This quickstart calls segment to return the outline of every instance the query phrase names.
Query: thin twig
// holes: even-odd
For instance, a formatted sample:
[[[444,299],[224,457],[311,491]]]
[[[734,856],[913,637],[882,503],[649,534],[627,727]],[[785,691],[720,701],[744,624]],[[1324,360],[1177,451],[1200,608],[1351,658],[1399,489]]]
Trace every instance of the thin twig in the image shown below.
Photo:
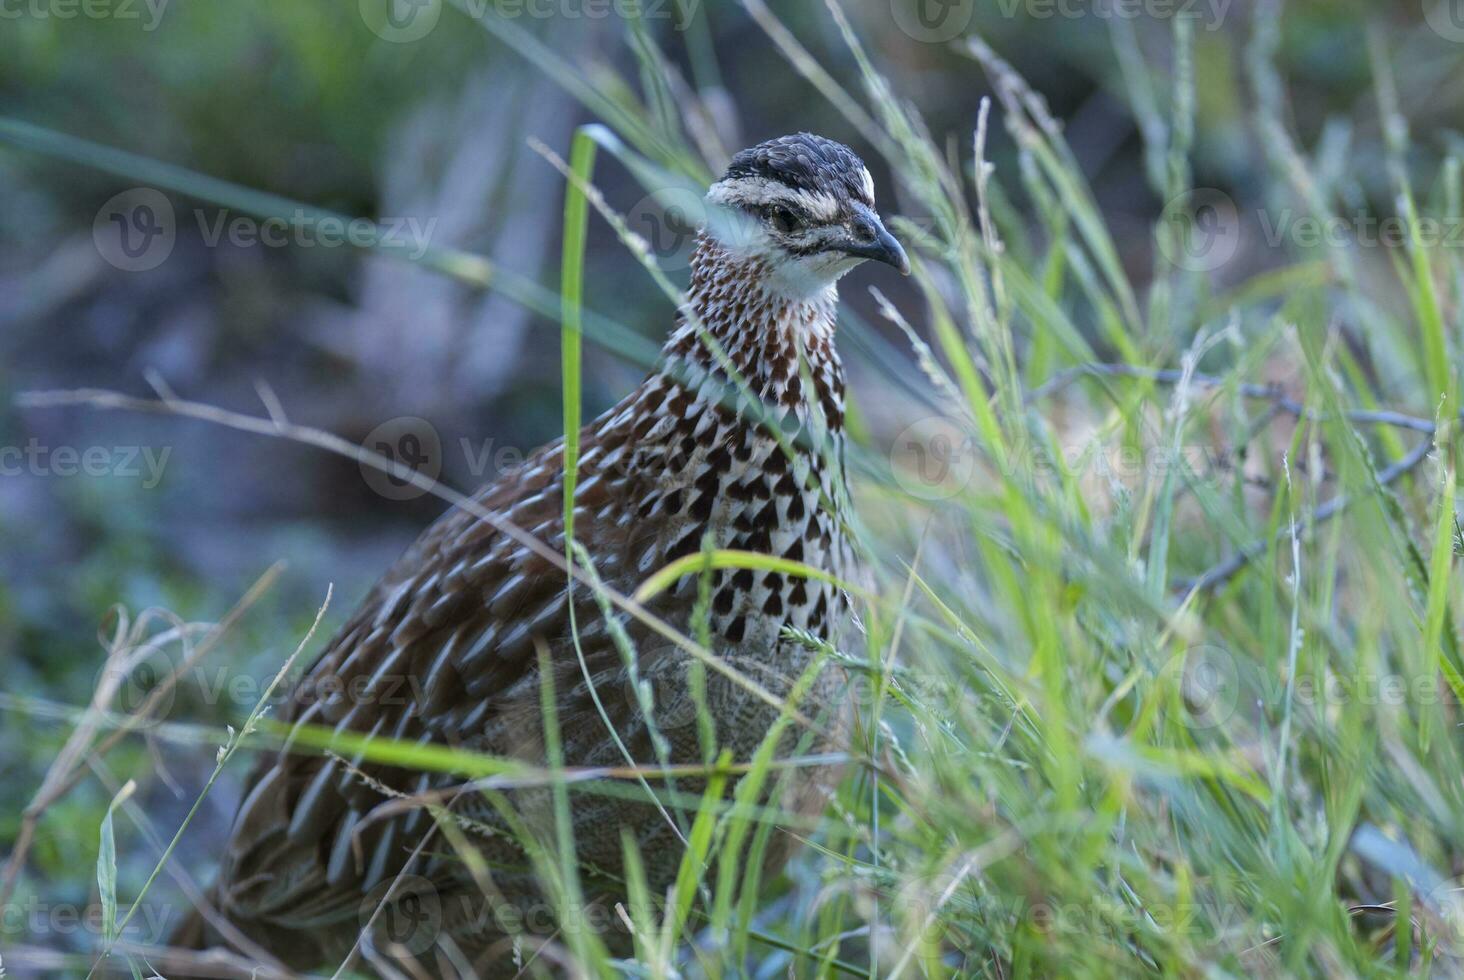
[[[1085,377],[1125,377],[1149,380],[1165,384],[1187,383],[1209,388],[1227,388],[1232,384],[1220,377],[1195,373],[1188,376],[1181,370],[1148,368],[1122,363],[1090,363],[1075,366],[1057,373],[1041,385],[1028,392],[1025,401],[1031,404],[1064,390]],[[1269,539],[1257,539],[1242,547],[1225,560],[1213,566],[1197,578],[1176,583],[1172,590],[1184,594],[1212,591],[1227,582],[1269,547]],[[1242,397],[1270,402],[1267,419],[1284,414],[1301,421],[1325,421],[1332,416],[1310,410],[1274,385],[1239,383],[1233,386]],[[1438,431],[1433,420],[1388,410],[1349,410],[1341,415],[1352,424],[1388,426],[1432,436]],[[1378,473],[1378,486],[1387,487],[1415,469],[1428,457],[1433,445],[1432,440],[1425,440],[1402,458]],[[1343,511],[1351,502],[1349,495],[1341,494],[1323,503],[1307,518],[1293,522],[1279,532],[1280,537],[1292,535],[1325,522]]]
[[[1178,384],[1182,379],[1183,372],[1175,369],[1154,369],[1119,363],[1091,363],[1076,366],[1057,373],[1041,385],[1027,393],[1026,401],[1030,404],[1064,390],[1084,377],[1125,377],[1149,380],[1165,384]],[[1238,383],[1235,388],[1243,397],[1271,402],[1276,409],[1298,420],[1325,421],[1328,415],[1307,410],[1301,403],[1286,395],[1278,386],[1252,383]],[[1345,420],[1358,424],[1389,426],[1431,435],[1437,430],[1433,420],[1388,410],[1353,410],[1344,413]],[[1231,383],[1220,377],[1196,373],[1189,378],[1192,384],[1209,388],[1226,388]]]
[[[1242,547],[1227,559],[1213,566],[1196,579],[1175,584],[1175,591],[1187,594],[1194,592],[1209,592],[1226,583],[1250,562],[1263,553],[1269,545],[1269,539],[1257,539]],[[1406,455],[1377,474],[1377,481],[1380,486],[1387,487],[1414,470],[1427,458],[1434,447],[1433,442],[1425,440]],[[1352,498],[1346,494],[1341,494],[1323,503],[1307,518],[1290,524],[1278,532],[1278,537],[1295,534],[1323,523],[1338,515],[1350,505]]]

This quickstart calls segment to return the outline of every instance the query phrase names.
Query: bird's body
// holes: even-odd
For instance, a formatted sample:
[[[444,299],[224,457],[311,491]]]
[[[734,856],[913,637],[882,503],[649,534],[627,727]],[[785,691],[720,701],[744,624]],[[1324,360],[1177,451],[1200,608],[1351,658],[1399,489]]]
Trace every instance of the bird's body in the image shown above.
[[[688,653],[640,619],[618,612],[612,628],[588,584],[567,588],[565,570],[467,509],[455,509],[433,525],[391,569],[296,686],[282,719],[413,742],[434,742],[541,765],[545,761],[541,663],[549,663],[565,764],[577,767],[703,763],[707,753],[697,701],[714,722],[716,747],[746,761],[780,715],[779,706],[813,658],[808,646],[783,634],[791,626],[832,642],[848,615],[847,597],[829,582],[790,574],[729,568],[712,573],[707,621],[712,652],[751,684],[707,670],[704,693],[693,693]],[[606,586],[627,595],[652,572],[707,545],[789,558],[844,579],[854,571],[842,471],[844,377],[833,341],[837,269],[789,274],[766,245],[729,244],[706,232],[698,243],[688,297],[657,372],[581,432],[573,531]],[[479,791],[452,792],[463,779],[288,749],[261,760],[236,820],[215,889],[217,908],[237,928],[298,968],[349,956],[378,905],[429,899],[439,910],[428,937],[374,955],[409,955],[430,964],[474,962],[481,976],[493,976],[507,959],[504,912],[530,933],[554,931],[554,917],[503,812]],[[574,793],[572,814],[575,848],[591,898],[616,896],[625,835],[640,846],[652,894],[662,894],[674,880],[683,849],[676,810],[614,795]],[[563,555],[564,449],[556,442],[474,498],[481,507]],[[708,199],[773,179],[797,190],[771,166],[737,177],[735,168],[751,153],[791,148],[832,164],[863,213],[873,213],[867,171],[839,144],[802,135],[742,153]],[[433,790],[493,869],[491,899],[444,839],[427,808],[402,800]],[[684,635],[694,635],[699,578],[692,574],[649,603],[648,612]],[[532,831],[548,834],[554,825],[547,790],[519,788],[501,797]],[[801,705],[826,735],[841,681],[825,669]],[[815,808],[827,772],[803,771],[788,789],[794,807]],[[654,706],[649,720],[615,628],[623,628]]]

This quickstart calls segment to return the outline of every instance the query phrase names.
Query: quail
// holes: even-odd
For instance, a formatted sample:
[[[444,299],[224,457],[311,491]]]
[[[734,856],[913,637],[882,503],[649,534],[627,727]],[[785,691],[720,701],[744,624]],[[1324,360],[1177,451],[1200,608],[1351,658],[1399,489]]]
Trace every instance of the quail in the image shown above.
[[[869,258],[909,274],[908,257],[876,213],[872,176],[855,152],[832,140],[801,132],[738,152],[706,195],[707,219],[697,234],[687,295],[654,374],[580,432],[572,533],[603,583],[625,594],[665,564],[709,546],[789,558],[846,581],[857,572],[843,474],[845,378],[834,343],[838,279]],[[601,608],[591,586],[569,587],[564,569],[467,509],[455,508],[432,525],[388,572],[296,684],[279,717],[283,722],[544,763],[543,689],[550,681],[566,767],[703,764],[710,716],[713,744],[745,762],[779,717],[780,708],[748,687],[786,698],[815,654],[791,629],[833,643],[850,615],[848,596],[833,582],[797,574],[737,568],[688,575],[648,604],[648,612],[689,636],[703,629],[712,653],[753,685],[710,670],[693,685],[689,654],[635,618]],[[366,942],[373,958],[413,957],[415,975],[514,975],[505,911],[527,932],[551,933],[563,924],[533,913],[545,900],[504,806],[540,832],[554,821],[547,790],[442,793],[462,780],[359,758],[285,748],[262,757],[249,781],[222,855],[211,901],[230,925],[297,969],[340,963]],[[684,847],[673,812],[626,795],[576,792],[570,796],[575,857],[586,874],[586,900],[619,901],[625,837],[638,844],[651,894],[663,896],[675,880]],[[479,506],[564,554],[564,449],[556,441],[473,497]],[[370,934],[383,904],[431,905],[431,926],[406,940]],[[411,801],[430,797],[447,809],[486,861],[490,888],[433,828],[442,815]],[[799,773],[782,806],[820,807],[829,774],[815,767]],[[804,697],[804,706],[833,703],[843,683],[824,670]],[[221,940],[196,916],[174,940],[198,948]]]

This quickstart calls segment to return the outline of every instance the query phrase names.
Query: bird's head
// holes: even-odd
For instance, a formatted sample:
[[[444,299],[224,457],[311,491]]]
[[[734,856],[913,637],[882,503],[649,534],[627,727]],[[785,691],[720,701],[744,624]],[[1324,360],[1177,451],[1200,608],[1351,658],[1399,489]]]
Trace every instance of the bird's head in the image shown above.
[[[873,180],[860,158],[846,146],[807,132],[769,140],[736,154],[723,177],[710,187],[708,234],[736,259],[757,259],[765,269],[766,285],[789,298],[807,299],[829,288],[843,275],[867,258],[883,262],[909,275],[909,261],[900,243],[886,230],[875,208]]]

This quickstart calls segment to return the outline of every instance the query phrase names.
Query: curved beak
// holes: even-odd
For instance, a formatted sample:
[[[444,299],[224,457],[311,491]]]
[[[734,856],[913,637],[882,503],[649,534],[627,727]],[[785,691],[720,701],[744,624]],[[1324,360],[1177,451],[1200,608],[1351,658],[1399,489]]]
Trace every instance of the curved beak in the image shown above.
[[[847,254],[861,258],[875,260],[891,266],[907,277],[910,273],[910,263],[903,247],[885,228],[878,216],[872,210],[859,206],[850,224],[851,232],[848,240],[841,248]]]

